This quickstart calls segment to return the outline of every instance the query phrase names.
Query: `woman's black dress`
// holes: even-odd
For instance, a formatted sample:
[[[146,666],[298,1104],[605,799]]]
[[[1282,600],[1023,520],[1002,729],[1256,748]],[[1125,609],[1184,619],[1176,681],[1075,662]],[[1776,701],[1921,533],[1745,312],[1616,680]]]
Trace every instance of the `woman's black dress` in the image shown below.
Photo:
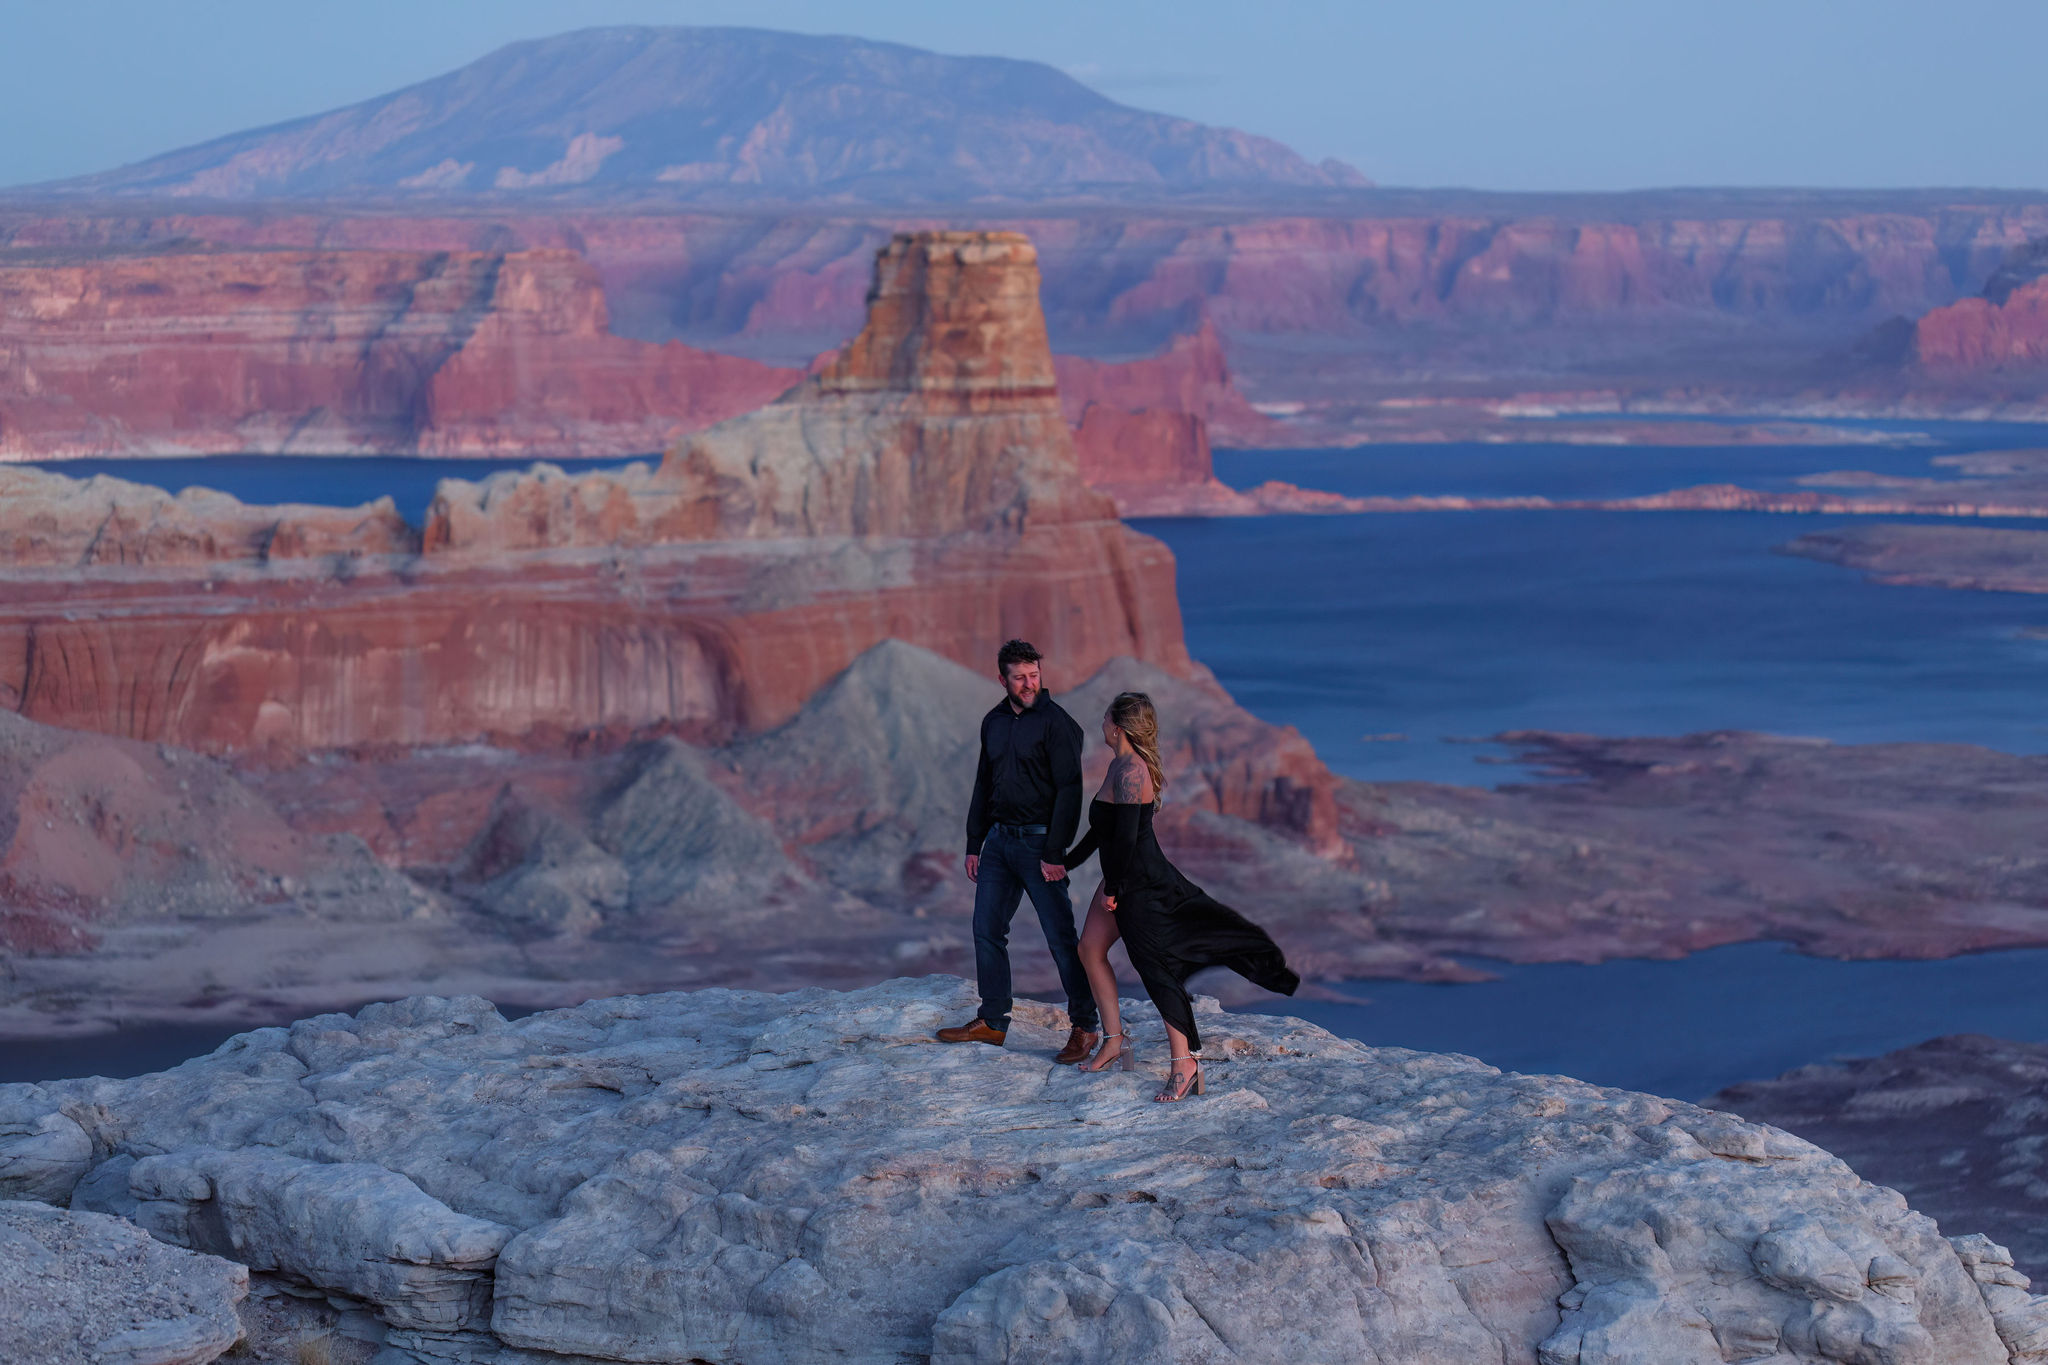
[[[1090,804],[1087,834],[1063,860],[1068,869],[1077,867],[1099,848],[1104,895],[1116,898],[1115,918],[1131,961],[1163,1019],[1186,1036],[1192,1052],[1201,1046],[1185,981],[1197,971],[1210,966],[1226,966],[1265,989],[1292,996],[1301,980],[1286,964],[1281,950],[1264,931],[1190,882],[1167,860],[1154,835],[1152,804],[1114,803],[1097,798]]]

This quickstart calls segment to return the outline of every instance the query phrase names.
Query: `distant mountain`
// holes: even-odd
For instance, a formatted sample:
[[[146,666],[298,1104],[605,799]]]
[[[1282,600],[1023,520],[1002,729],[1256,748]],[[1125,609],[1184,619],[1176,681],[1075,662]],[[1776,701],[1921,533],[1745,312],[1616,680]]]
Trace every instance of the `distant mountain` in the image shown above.
[[[1048,65],[1002,58],[945,56],[894,44],[736,28],[594,28],[508,46],[454,72],[361,104],[188,147],[118,170],[39,187],[57,193],[185,196],[236,200],[349,196],[506,199],[919,202],[1096,197],[1120,200],[1238,191],[1342,189],[1369,185],[1357,171],[1335,160],[1313,165],[1277,141],[1121,106]]]

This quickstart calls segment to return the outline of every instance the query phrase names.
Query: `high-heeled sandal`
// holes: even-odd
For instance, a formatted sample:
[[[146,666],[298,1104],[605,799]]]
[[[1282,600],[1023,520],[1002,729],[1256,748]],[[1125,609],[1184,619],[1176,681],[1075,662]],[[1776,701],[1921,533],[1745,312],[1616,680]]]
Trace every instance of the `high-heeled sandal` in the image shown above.
[[[1127,1034],[1122,1032],[1104,1034],[1094,1056],[1077,1068],[1083,1072],[1098,1073],[1107,1069],[1112,1064],[1118,1064],[1123,1071],[1130,1071],[1133,1067],[1133,1050],[1128,1041],[1120,1042],[1115,1053],[1105,1058],[1104,1051],[1111,1039],[1127,1039]]]
[[[1155,1102],[1178,1102],[1184,1099],[1191,1093],[1198,1096],[1205,1093],[1200,1061],[1189,1054],[1170,1057],[1170,1064],[1185,1060],[1194,1061],[1194,1068],[1191,1072],[1183,1073],[1171,1070],[1166,1084],[1154,1097]]]

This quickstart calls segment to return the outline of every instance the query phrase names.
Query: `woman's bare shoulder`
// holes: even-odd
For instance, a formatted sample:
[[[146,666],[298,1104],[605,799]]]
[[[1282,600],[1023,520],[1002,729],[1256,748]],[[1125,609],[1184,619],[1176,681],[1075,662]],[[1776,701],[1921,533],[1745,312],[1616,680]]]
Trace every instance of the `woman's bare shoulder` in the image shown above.
[[[1112,762],[1106,784],[1111,792],[1113,800],[1119,804],[1144,804],[1148,799],[1149,774],[1142,760],[1135,755],[1117,757]]]

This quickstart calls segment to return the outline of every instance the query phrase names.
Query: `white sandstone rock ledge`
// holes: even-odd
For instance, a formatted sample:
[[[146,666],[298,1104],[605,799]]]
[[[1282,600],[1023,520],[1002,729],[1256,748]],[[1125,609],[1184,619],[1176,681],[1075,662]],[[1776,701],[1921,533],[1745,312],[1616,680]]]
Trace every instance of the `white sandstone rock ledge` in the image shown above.
[[[94,1213],[69,1212],[36,1202],[0,1201],[0,1360],[12,1365],[204,1365],[231,1349],[243,1334],[236,1306],[248,1293],[248,1271],[240,1264],[162,1244],[123,1220]]]
[[[1164,1058],[1155,1014],[1131,1003],[1151,1069],[1089,1076],[1049,1062],[1065,1021],[1052,1007],[1023,1004],[1007,1049],[936,1044],[930,1032],[973,1011],[971,985],[936,976],[843,993],[698,992],[600,1000],[507,1023],[484,1000],[419,998],[241,1035],[213,1055],[146,1078],[0,1087],[0,1191],[127,1215],[165,1241],[221,1255],[374,1312],[382,1365],[451,1361],[528,1365],[605,1362],[1284,1363],[1583,1365],[2000,1365],[2027,1357],[2044,1304],[1982,1238],[1951,1246],[1929,1220],[1811,1144],[1719,1112],[1558,1078],[1507,1075],[1467,1058],[1363,1047],[1291,1018],[1208,1012],[1210,1095],[1174,1107],[1150,1102]]]

